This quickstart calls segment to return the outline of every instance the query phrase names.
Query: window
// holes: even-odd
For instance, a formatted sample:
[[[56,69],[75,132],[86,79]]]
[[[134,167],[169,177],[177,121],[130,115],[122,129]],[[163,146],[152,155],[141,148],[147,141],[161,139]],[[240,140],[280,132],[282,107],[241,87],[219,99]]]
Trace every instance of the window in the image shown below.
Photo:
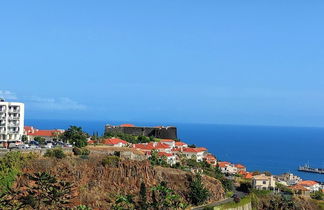
[[[263,184],[266,184],[266,181],[263,181]]]

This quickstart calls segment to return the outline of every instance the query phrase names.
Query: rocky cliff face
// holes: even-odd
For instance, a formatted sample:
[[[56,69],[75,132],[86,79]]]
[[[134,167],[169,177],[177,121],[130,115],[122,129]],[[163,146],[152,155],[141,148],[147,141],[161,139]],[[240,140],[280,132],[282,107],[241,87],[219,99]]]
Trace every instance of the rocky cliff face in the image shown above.
[[[46,171],[56,176],[57,178],[72,182],[75,186],[75,197],[73,201],[73,205],[84,204],[94,208],[105,209],[110,207],[117,194],[131,194],[135,195],[135,200],[138,199],[140,185],[143,181],[148,189],[162,181],[166,181],[169,187],[176,191],[180,195],[187,200],[189,181],[194,175],[192,173],[170,168],[156,167],[152,167],[148,161],[138,161],[126,160],[120,161],[117,165],[108,167],[101,164],[102,157],[97,156],[84,160],[80,158],[70,158],[62,160],[57,160],[44,158],[35,160],[26,165],[24,171],[29,173]],[[224,191],[220,182],[213,178],[204,176],[202,180],[211,193],[210,201],[215,201],[224,198]],[[18,180],[19,183],[27,180]]]

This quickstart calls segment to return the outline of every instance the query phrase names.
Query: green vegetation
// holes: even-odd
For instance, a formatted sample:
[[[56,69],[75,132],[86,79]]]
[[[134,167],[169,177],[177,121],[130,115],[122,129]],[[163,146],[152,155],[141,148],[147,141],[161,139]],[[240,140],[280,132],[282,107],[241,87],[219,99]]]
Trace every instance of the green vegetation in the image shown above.
[[[87,140],[88,134],[84,132],[83,131],[81,127],[74,126],[70,126],[70,128],[64,132],[64,133],[60,135],[60,139],[65,142],[68,142],[74,145],[76,147],[80,147],[78,148],[85,147],[87,144]]]
[[[51,208],[59,209],[63,209],[69,202],[72,198],[72,185],[71,183],[58,180],[52,175],[45,172],[40,173],[30,174],[25,174],[29,181],[33,181],[33,185],[26,183],[20,191],[20,189],[12,190],[4,196],[3,195],[0,202],[0,206],[4,209],[30,209],[28,208],[37,209],[53,209]]]
[[[196,175],[194,179],[190,181],[190,190],[189,197],[191,201],[192,204],[196,205],[200,205],[204,203],[209,197],[210,196],[210,192],[205,188],[202,182],[201,176],[200,175]]]
[[[32,158],[32,155],[23,155],[19,152],[8,152],[4,157],[0,159],[0,193],[4,193],[10,190],[11,187],[17,176],[17,175],[21,173],[21,169],[24,164],[26,160]]]
[[[117,167],[120,161],[120,157],[116,156],[106,156],[106,157],[102,159],[101,163],[103,166],[112,167]]]
[[[147,195],[147,191],[146,187],[144,183],[141,184],[139,195],[140,198],[138,202],[134,202],[133,195],[118,195],[115,200],[113,207],[114,210],[132,210],[137,209],[144,210],[148,209],[152,210],[158,209],[156,210],[175,209],[187,209],[188,205],[182,198],[171,189],[167,187],[167,182],[161,182],[160,184],[155,186],[151,188],[151,202],[148,202]]]
[[[35,137],[34,138],[35,142],[36,141],[41,145],[45,145],[45,143],[46,139],[43,137],[37,136]]]
[[[74,147],[72,150],[74,155],[79,156],[79,155],[86,156],[90,154],[90,150],[86,149],[87,148],[82,148]]]
[[[167,187],[167,186],[166,182],[161,182],[160,184],[156,186],[151,189],[152,193],[152,203],[149,205],[154,209],[184,209],[188,206],[182,198],[171,189]]]
[[[276,183],[276,187],[279,189],[281,190],[279,191],[292,195],[293,193],[292,189],[291,189],[284,185],[279,183]]]
[[[28,141],[28,137],[25,135],[23,135],[21,139],[23,142],[27,142]]]
[[[251,198],[248,196],[243,198],[238,202],[232,202],[221,205],[216,207],[215,209],[220,210],[220,209],[224,209],[237,208],[245,205],[251,202]]]
[[[147,191],[146,186],[144,182],[142,182],[140,188],[140,193],[139,191],[140,196],[139,207],[140,209],[144,210],[148,209],[147,194]]]
[[[62,159],[66,157],[65,153],[64,152],[61,148],[55,148],[53,149],[48,149],[44,155],[44,157],[49,157],[53,158]]]
[[[312,198],[316,200],[324,200],[324,193],[321,191],[317,191],[311,194],[311,198]]]
[[[158,156],[158,151],[156,150],[152,150],[151,153],[151,157],[150,155],[149,159],[151,163],[151,165],[155,166],[156,165],[167,167],[171,166],[168,164],[165,156],[161,157]]]

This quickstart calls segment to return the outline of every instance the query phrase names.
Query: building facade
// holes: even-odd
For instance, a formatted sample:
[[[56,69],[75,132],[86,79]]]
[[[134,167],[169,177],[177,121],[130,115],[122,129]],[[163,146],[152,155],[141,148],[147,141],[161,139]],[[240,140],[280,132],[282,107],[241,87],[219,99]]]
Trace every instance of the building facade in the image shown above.
[[[2,99],[0,99],[0,142],[4,142],[5,143],[9,142],[20,141],[22,136],[24,133],[24,105],[23,103],[11,102],[6,102]]]

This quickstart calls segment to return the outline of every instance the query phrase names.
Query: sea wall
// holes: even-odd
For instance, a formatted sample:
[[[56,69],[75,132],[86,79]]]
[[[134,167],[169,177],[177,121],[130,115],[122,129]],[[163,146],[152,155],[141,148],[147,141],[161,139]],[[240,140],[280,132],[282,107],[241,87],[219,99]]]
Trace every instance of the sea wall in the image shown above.
[[[105,130],[105,132],[116,133],[121,133],[139,136],[139,135],[146,136],[154,136],[155,138],[172,139],[176,139],[177,137],[177,129],[178,128],[169,126],[167,127],[126,127],[116,126],[106,125]]]

